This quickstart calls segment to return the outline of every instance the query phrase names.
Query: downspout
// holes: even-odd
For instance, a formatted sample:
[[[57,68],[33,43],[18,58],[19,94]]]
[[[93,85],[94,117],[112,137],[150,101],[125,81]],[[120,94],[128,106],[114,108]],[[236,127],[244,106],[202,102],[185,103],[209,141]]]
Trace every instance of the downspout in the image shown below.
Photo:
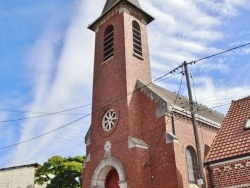
[[[172,122],[172,130],[174,135],[176,135],[176,130],[175,123],[175,119],[174,112],[172,112],[172,118],[171,116]]]

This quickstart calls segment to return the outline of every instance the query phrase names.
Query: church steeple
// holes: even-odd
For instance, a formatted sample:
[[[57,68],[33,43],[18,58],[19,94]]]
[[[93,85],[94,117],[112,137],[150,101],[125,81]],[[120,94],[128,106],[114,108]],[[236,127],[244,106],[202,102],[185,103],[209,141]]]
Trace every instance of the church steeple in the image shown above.
[[[106,0],[106,4],[100,17],[95,20],[89,27],[95,34],[95,49],[94,68],[93,89],[91,125],[88,133],[86,137],[87,151],[86,150],[87,157],[84,170],[83,183],[83,188],[106,187],[116,187],[125,188],[129,187],[146,188],[137,184],[138,181],[134,180],[135,176],[142,181],[146,177],[144,173],[136,174],[128,173],[126,177],[126,169],[131,168],[136,161],[141,161],[136,157],[130,157],[136,149],[130,149],[127,143],[115,144],[122,138],[131,138],[136,135],[140,135],[141,127],[143,127],[141,119],[141,111],[139,111],[140,106],[137,105],[140,100],[138,92],[133,93],[137,88],[138,79],[146,84],[151,82],[151,74],[147,33],[147,26],[154,18],[144,11],[137,0]],[[144,156],[148,155],[148,150],[140,152],[139,156]],[[105,147],[104,151],[97,149]],[[144,168],[143,165],[138,168]],[[116,183],[113,186],[112,182]]]

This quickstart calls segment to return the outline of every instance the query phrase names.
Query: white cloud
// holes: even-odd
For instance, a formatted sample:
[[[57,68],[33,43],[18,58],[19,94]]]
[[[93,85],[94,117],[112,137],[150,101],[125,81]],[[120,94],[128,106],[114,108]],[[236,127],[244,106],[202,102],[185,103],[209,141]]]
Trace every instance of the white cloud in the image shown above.
[[[243,86],[229,87],[220,82],[217,82],[210,77],[198,77],[200,78],[196,78],[196,83],[195,94],[198,102],[225,114],[227,113],[228,108],[231,103],[232,100],[236,100],[249,95],[250,88],[246,86],[245,87]]]
[[[244,55],[249,55],[250,53],[250,48],[246,48],[248,49],[244,49],[243,52]]]
[[[29,111],[53,112],[71,108],[91,103],[94,53],[94,33],[87,29],[88,24],[93,22],[100,14],[104,5],[105,1],[101,3],[96,1],[86,0],[77,0],[75,6],[75,10],[69,18],[70,22],[66,30],[61,30],[58,23],[62,20],[55,19],[51,20],[43,33],[32,47],[29,54],[28,60],[30,64],[30,79],[33,85],[33,95],[32,102],[26,105]],[[147,12],[152,14],[156,19],[153,23],[148,26],[153,77],[156,78],[165,73],[178,66],[185,61],[191,61],[209,54],[209,55],[221,51],[214,46],[214,42],[224,39],[226,32],[220,29],[224,18],[230,19],[238,14],[238,7],[243,6],[246,1],[220,1],[222,2],[200,0],[194,1],[188,0],[168,1],[156,0],[154,1],[146,0],[140,2],[142,6]],[[62,149],[58,148],[70,148],[84,142],[84,137],[90,122],[89,117],[63,129],[33,141],[20,145],[4,158],[9,159],[9,163],[20,161],[26,161],[30,159],[35,159],[39,156],[49,154]],[[203,103],[211,107],[223,103],[228,102],[236,96],[234,92],[241,90],[243,94],[247,94],[247,87],[230,87],[211,76],[201,76],[195,79],[197,85],[196,92],[196,96]],[[66,124],[80,117],[78,116],[67,116],[60,115],[56,116],[49,116],[45,118],[39,118],[25,121],[22,125],[23,128],[20,141],[26,140],[57,128]],[[201,74],[218,70],[222,73],[228,73],[232,68],[225,64],[225,59],[221,58],[217,64],[211,63],[200,63],[199,65],[190,69]],[[170,90],[177,90],[180,82],[180,75],[159,84]],[[90,108],[78,109],[77,113],[86,114],[90,112]],[[73,152],[78,154],[85,152],[83,147]],[[225,113],[227,107],[219,109]],[[246,48],[245,53],[250,53]],[[205,101],[205,97],[211,97]],[[68,155],[66,151],[63,155]],[[229,100],[224,101],[225,98]],[[44,158],[38,160],[44,160]]]
[[[34,97],[32,102],[29,106],[29,111],[36,111],[51,112],[63,110],[91,103],[92,79],[93,70],[94,38],[94,34],[86,28],[91,21],[98,16],[92,14],[92,8],[87,8],[98,4],[91,1],[78,1],[70,23],[66,31],[60,31],[53,25],[59,25],[52,22],[48,24],[48,27],[43,34],[32,47],[29,54],[30,69],[33,73],[33,82]],[[52,153],[63,147],[71,147],[80,143],[84,146],[84,136],[89,126],[89,117],[85,120],[82,120],[62,129],[30,142],[18,146],[11,155],[10,160],[10,164],[14,161],[27,160],[34,158],[42,152],[43,154]],[[68,116],[58,115],[28,120],[23,123],[20,142],[48,132],[73,121],[82,116]],[[89,108],[83,108],[77,111],[82,114],[86,114],[90,113]],[[58,52],[58,45],[62,47]],[[81,154],[85,152],[83,150]]]
[[[201,62],[200,61],[199,66],[195,67],[196,70],[194,71],[199,72],[213,72],[217,70],[220,71],[221,74],[228,74],[231,70],[231,66],[230,68],[229,64],[225,63],[227,61],[225,60],[216,60],[216,62],[211,61],[209,62],[203,61],[205,62]]]

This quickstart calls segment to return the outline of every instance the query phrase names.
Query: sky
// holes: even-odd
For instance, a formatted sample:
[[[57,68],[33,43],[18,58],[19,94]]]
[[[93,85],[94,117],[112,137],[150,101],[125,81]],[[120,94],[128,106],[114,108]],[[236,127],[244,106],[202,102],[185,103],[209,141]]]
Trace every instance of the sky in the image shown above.
[[[90,124],[94,51],[95,33],[86,28],[99,17],[106,1],[102,0],[21,0],[0,0],[0,155],[0,168],[22,165],[36,162],[41,164],[53,155],[60,155],[64,157],[80,155],[85,155],[85,149],[84,138]],[[250,0],[210,0],[180,0],[176,1],[148,0],[140,0],[141,7],[156,19],[148,25],[148,35],[152,75],[154,80],[167,73],[180,65],[185,61],[190,62],[242,45],[250,42]],[[188,66],[190,72],[192,88],[195,100],[225,115],[232,100],[236,100],[250,95],[250,45],[204,60]],[[182,75],[174,73],[154,82],[170,91],[177,92],[180,86]],[[183,80],[181,87],[181,94],[187,96],[186,84]]]

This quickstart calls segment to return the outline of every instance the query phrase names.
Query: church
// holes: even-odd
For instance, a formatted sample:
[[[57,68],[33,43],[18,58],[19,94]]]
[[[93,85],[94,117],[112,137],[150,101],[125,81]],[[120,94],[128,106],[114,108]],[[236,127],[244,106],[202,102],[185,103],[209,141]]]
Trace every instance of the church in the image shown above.
[[[83,170],[82,188],[181,188],[198,187],[199,182],[206,183],[206,179],[201,177],[199,173],[197,159],[197,151],[188,98],[179,95],[152,83],[148,42],[147,27],[155,18],[143,10],[138,0],[107,0],[101,14],[88,28],[95,32],[94,74],[93,79],[92,113],[91,124],[85,137],[86,149],[86,158]],[[204,109],[196,116],[202,157],[205,157],[213,140],[225,116],[197,103],[196,108]]]

